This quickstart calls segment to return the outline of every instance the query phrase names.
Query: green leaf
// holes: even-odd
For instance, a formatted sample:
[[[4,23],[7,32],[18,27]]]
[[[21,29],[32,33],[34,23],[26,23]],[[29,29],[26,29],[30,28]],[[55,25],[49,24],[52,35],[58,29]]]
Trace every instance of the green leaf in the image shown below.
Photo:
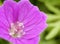
[[[46,3],[50,3],[52,5],[59,5],[60,4],[60,0],[38,0],[45,3],[46,1]]]
[[[57,35],[59,31],[59,27],[57,26],[56,28],[55,26],[45,38],[47,40],[49,40],[53,38]]]
[[[50,22],[60,20],[60,15],[48,14],[48,16],[47,14],[48,18],[47,22]]]

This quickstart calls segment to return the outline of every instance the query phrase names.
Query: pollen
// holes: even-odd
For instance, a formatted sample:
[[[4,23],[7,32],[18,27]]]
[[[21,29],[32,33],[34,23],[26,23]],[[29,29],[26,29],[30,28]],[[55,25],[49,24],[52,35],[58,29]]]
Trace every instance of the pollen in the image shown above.
[[[23,37],[21,36],[25,35],[24,26],[24,24],[19,22],[15,23],[11,23],[11,26],[9,31],[9,35],[15,38],[19,37]]]

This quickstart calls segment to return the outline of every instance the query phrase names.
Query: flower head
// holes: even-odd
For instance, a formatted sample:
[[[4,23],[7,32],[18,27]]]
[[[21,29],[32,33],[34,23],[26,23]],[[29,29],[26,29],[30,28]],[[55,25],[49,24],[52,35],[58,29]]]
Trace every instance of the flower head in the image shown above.
[[[13,1],[11,1],[7,0],[6,2],[5,0],[2,6],[0,6],[0,38],[2,38],[8,41],[13,43],[14,44],[38,44],[39,40],[39,34],[43,33],[42,32],[43,30],[44,32],[44,30],[47,26],[46,22],[47,18],[46,20],[47,17],[46,14],[40,11],[37,6],[35,6],[28,1],[27,0],[23,1],[25,0],[17,2]]]

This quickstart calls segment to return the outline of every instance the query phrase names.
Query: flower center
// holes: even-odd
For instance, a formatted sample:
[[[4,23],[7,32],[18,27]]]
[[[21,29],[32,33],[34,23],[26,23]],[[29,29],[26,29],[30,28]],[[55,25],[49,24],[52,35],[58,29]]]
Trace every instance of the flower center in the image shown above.
[[[24,29],[24,27],[23,23],[18,22],[16,23],[11,23],[11,27],[9,31],[9,35],[11,35],[11,36],[16,38],[17,37],[23,37],[21,36],[25,35],[25,33],[23,29]]]

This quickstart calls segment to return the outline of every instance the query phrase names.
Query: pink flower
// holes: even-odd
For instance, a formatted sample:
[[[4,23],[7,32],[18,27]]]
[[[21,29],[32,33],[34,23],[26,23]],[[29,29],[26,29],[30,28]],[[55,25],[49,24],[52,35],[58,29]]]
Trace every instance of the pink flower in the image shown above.
[[[8,41],[13,43],[14,44],[38,44],[38,43],[40,39],[38,38],[40,38],[39,35],[44,31],[47,26],[46,22],[47,18],[46,20],[47,17],[46,14],[40,11],[37,6],[32,5],[29,1],[25,0],[26,1],[21,1],[17,2],[10,0],[12,1],[7,0],[6,2],[5,0],[2,6],[0,6],[0,38],[2,38]]]

